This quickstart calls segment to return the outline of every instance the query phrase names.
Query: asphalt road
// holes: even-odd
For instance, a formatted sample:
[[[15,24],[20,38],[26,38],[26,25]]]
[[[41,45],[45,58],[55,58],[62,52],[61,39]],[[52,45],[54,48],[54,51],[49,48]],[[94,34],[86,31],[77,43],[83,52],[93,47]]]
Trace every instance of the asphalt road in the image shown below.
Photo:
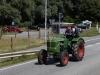
[[[69,61],[67,66],[63,67],[60,66],[59,62],[57,62],[53,59],[49,59],[46,64],[47,65],[39,65],[37,61],[37,58],[36,60],[32,60],[27,62],[22,63],[7,67],[3,68],[0,69],[0,75],[100,75],[100,36],[94,36],[96,37],[84,38],[86,42],[85,47],[85,55],[83,60],[79,62],[72,61],[74,60],[70,57]]]
[[[30,31],[29,34],[31,38],[38,38],[39,36],[39,31],[32,31],[34,32]],[[24,32],[16,34],[16,37],[25,38],[29,37],[28,36],[28,32],[24,31]],[[40,30],[40,36],[43,37],[45,36],[45,30],[44,30]],[[51,33],[51,28],[46,30],[47,32],[46,31],[47,35],[49,30],[50,35]],[[5,35],[8,37],[15,37],[14,33],[13,35]]]

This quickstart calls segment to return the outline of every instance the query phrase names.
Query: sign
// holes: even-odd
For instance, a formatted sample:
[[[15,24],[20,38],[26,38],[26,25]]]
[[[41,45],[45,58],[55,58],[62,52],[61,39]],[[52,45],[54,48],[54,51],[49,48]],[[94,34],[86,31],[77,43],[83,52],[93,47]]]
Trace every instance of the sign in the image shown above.
[[[59,18],[63,18],[63,14],[61,13],[58,14]]]
[[[14,22],[12,22],[12,25],[14,25]]]
[[[49,19],[50,24],[52,24],[55,20],[56,19]]]

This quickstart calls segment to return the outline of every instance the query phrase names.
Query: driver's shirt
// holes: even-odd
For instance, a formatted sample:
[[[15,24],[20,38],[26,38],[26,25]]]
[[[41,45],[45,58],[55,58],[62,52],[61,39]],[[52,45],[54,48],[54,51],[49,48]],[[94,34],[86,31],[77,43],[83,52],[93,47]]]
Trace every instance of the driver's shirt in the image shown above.
[[[71,30],[66,30],[65,34],[68,35],[73,35],[73,31]]]

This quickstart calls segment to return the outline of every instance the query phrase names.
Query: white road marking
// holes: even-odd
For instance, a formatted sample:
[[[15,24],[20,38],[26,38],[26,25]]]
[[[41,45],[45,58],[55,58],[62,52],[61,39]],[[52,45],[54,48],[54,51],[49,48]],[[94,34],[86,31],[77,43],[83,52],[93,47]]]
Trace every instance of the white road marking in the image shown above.
[[[100,43],[96,43],[96,44],[100,44]]]
[[[100,39],[100,38],[96,38],[94,39],[87,40],[84,42],[88,42],[88,41]]]
[[[100,43],[96,43],[94,44],[85,46],[85,47],[89,47],[100,44]]]
[[[87,45],[89,46],[84,46],[86,47],[90,47],[94,45]]]
[[[19,66],[31,63],[37,61],[36,59],[34,60],[32,60],[27,62],[16,64],[15,65],[3,68],[0,69],[0,71],[8,69]]]

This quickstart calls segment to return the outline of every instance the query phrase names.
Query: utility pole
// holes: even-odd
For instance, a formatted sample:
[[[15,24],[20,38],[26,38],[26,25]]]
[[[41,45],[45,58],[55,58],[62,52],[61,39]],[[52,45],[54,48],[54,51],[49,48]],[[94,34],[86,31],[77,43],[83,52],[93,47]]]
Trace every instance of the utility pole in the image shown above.
[[[62,13],[59,13],[59,36],[60,34],[60,14]]]
[[[61,25],[60,21],[61,23],[61,18],[63,18],[63,14],[61,13],[58,14],[59,20],[59,36],[60,34],[60,23]]]
[[[45,0],[45,45],[46,43],[46,31],[47,19],[47,0]]]

